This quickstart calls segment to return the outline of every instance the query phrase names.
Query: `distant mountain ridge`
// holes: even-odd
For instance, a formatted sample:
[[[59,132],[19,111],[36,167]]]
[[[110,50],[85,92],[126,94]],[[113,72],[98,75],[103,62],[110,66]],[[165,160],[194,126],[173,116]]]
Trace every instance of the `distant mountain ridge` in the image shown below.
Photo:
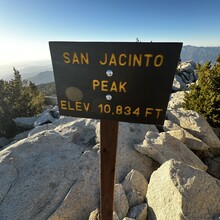
[[[199,47],[187,45],[185,46],[183,46],[181,53],[181,60],[184,61],[193,60],[194,62],[203,64],[207,61],[211,61],[214,64],[216,61],[217,56],[220,54],[220,47]]]
[[[27,79],[30,81],[36,84],[37,85],[49,83],[54,81],[54,78],[53,71],[43,71],[45,72],[41,72],[33,77]]]
[[[197,63],[199,63],[203,64],[207,61],[211,61],[214,64],[216,61],[217,56],[220,54],[220,47],[199,47],[188,45],[182,47],[182,49],[180,59],[181,57],[182,62],[192,60]],[[23,79],[27,79],[33,82],[37,85],[53,82],[54,81],[54,77],[51,64],[50,61],[46,61],[48,62],[41,65],[39,65],[22,68],[20,69],[15,67],[20,73]],[[13,78],[13,73],[12,69],[13,67],[4,66],[0,66],[0,79],[9,80]]]

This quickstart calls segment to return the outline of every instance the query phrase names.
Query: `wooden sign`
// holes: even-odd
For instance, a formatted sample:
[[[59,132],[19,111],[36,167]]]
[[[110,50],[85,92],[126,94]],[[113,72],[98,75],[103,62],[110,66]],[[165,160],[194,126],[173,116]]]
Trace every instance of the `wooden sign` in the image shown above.
[[[152,124],[162,125],[164,121],[168,102],[172,86],[173,79],[181,51],[182,43],[109,43],[81,42],[50,42],[50,47],[57,92],[60,114],[69,116],[101,119],[101,127],[100,131],[101,143],[100,154],[101,163],[100,212],[101,220],[113,220],[113,215],[114,187],[115,168],[117,147],[118,121]]]
[[[86,118],[105,119],[129,122],[138,123],[162,125],[164,121],[168,102],[175,72],[180,55],[182,43],[123,43],[101,42],[49,42],[50,48],[56,85],[60,114],[70,116]]]

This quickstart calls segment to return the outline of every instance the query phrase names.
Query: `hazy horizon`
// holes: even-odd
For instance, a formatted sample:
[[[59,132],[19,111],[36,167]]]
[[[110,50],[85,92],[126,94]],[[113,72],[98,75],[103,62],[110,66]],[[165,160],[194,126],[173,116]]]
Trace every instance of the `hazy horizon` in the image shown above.
[[[46,59],[42,59],[30,61],[31,60],[21,62],[19,61],[3,64],[0,63],[0,78],[8,80],[9,79],[13,76],[13,67],[14,67],[22,74],[20,75],[24,75],[28,73],[35,73],[37,74],[41,72],[54,70],[52,69],[52,65],[51,58],[49,57]],[[184,47],[189,46],[195,47],[200,48],[198,47],[211,48],[216,48],[216,47],[212,46],[201,46],[187,45],[183,45]],[[220,48],[220,45],[219,47],[217,47],[217,48]],[[49,51],[49,48],[48,49]]]
[[[0,40],[0,66],[7,64],[14,66],[18,63],[28,62],[36,60],[50,60],[49,41],[72,41],[135,42],[137,37],[142,42],[181,42],[185,45],[212,47],[220,46],[220,32],[219,25],[220,15],[219,11],[220,5],[220,0],[213,0],[209,3],[197,0],[185,0],[184,2],[172,0],[147,1],[143,0],[132,1],[120,0],[103,1],[97,0],[92,1],[86,0],[82,1],[76,0],[75,1],[69,0],[64,1],[54,0],[53,2],[41,0],[36,1],[24,0],[20,1],[8,0],[0,0],[1,4],[0,11],[0,25],[1,29]]]
[[[0,65],[0,79],[7,79],[11,78],[12,75],[13,77],[13,70],[14,66],[21,74],[33,73],[37,73],[35,74],[45,71],[52,70],[52,64],[50,59],[46,60],[30,61],[29,61],[21,63],[14,63],[10,65],[11,64]]]

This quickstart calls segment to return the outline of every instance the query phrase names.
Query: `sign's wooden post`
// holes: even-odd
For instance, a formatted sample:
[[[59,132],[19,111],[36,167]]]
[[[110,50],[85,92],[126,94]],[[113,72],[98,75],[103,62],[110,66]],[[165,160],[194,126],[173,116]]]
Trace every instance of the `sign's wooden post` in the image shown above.
[[[101,146],[101,151],[100,149],[101,157],[101,170],[100,203],[100,212],[101,220],[112,220],[113,218],[114,195],[115,175],[115,170],[116,156],[117,148],[118,126],[119,122],[117,121],[105,120],[101,120],[100,124]]]

